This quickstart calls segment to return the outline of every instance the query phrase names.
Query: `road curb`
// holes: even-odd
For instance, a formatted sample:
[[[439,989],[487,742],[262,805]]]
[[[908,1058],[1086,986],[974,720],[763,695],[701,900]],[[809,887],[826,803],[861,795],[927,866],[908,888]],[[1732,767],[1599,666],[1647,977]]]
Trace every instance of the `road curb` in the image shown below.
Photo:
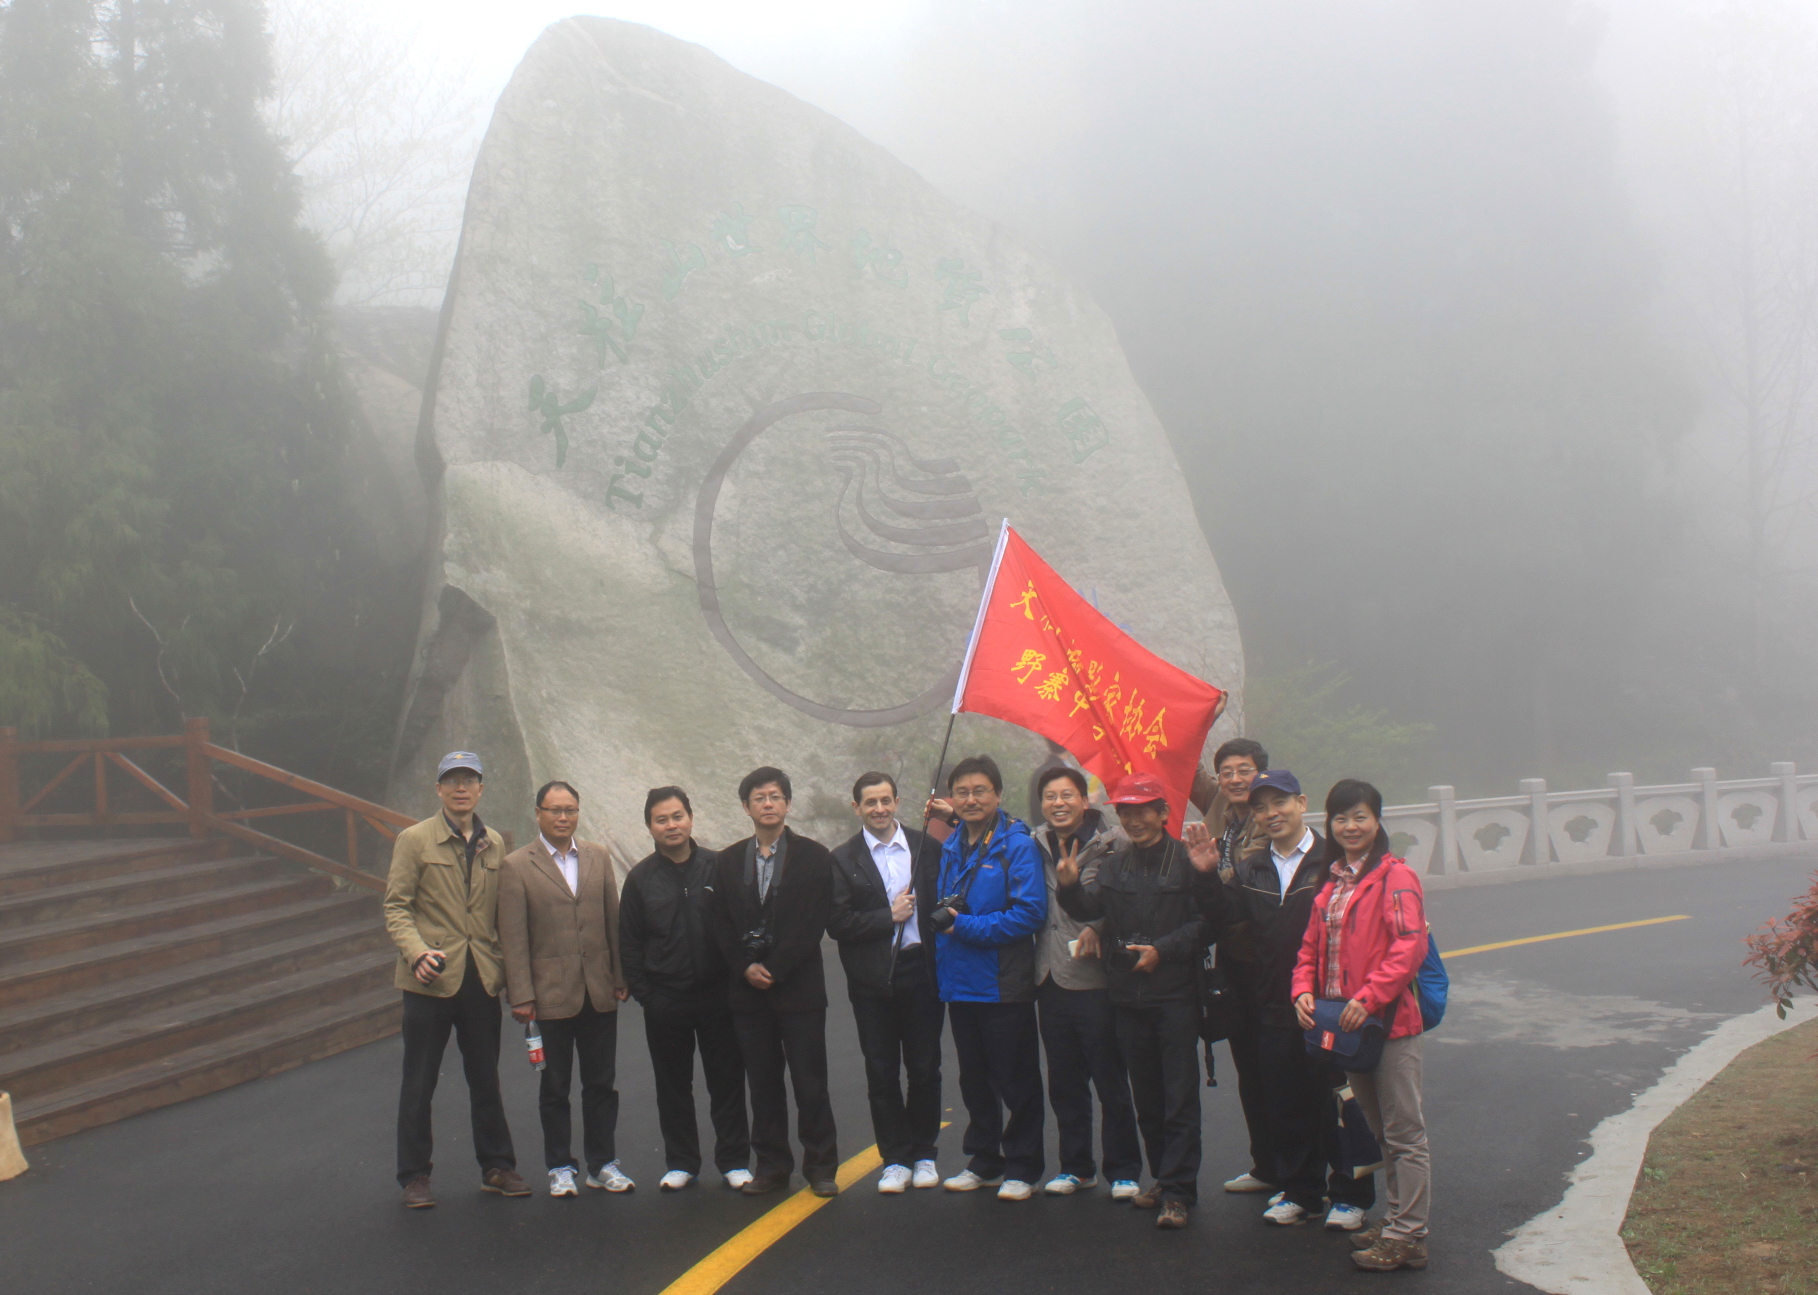
[[[1553,1295],[1650,1295],[1619,1235],[1652,1131],[1745,1049],[1803,1021],[1797,1009],[1810,1006],[1813,1000],[1801,997],[1787,1020],[1780,1020],[1773,1005],[1731,1019],[1677,1059],[1654,1086],[1637,1096],[1630,1109],[1602,1120],[1589,1136],[1593,1152],[1570,1173],[1570,1184],[1560,1204],[1523,1224],[1493,1255],[1498,1271]]]

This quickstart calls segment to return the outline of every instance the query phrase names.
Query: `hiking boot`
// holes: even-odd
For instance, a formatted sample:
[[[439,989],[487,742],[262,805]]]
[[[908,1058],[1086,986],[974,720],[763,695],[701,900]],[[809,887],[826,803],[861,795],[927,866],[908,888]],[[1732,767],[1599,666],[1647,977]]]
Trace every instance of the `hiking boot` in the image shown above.
[[[531,1195],[531,1189],[515,1169],[494,1168],[485,1171],[482,1178],[482,1192],[500,1194],[509,1197],[527,1197]]]
[[[429,1175],[418,1175],[403,1187],[404,1203],[408,1209],[422,1209],[435,1207],[436,1202],[431,1190]]]
[[[1353,1234],[1348,1238],[1353,1249],[1360,1251],[1371,1249],[1381,1238],[1383,1225],[1380,1220]]]
[[[1157,1220],[1156,1227],[1164,1229],[1177,1229],[1186,1227],[1188,1219],[1188,1211],[1184,1203],[1177,1201],[1168,1201],[1162,1208]]]
[[[1384,1236],[1380,1238],[1371,1249],[1353,1252],[1353,1261],[1361,1270],[1391,1272],[1399,1268],[1424,1269],[1429,1261],[1425,1239],[1405,1239]]]
[[[1158,1208],[1161,1204],[1161,1191],[1160,1184],[1155,1184],[1148,1191],[1140,1193],[1130,1200],[1134,1208],[1145,1210]]]

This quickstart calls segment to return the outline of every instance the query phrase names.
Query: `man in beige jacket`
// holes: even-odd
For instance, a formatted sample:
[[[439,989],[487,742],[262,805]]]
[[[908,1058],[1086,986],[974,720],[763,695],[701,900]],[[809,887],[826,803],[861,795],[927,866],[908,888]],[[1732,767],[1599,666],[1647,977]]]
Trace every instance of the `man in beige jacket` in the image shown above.
[[[482,1170],[482,1190],[509,1196],[528,1196],[530,1191],[518,1174],[498,1081],[501,1013],[497,997],[505,982],[496,922],[502,836],[483,825],[476,811],[484,787],[481,760],[473,752],[451,752],[440,761],[436,791],[443,808],[434,816],[398,833],[383,906],[388,933],[401,952],[394,982],[403,992],[404,1059],[398,1121],[398,1177],[408,1208],[433,1207],[431,1103],[450,1030],[461,1050],[470,1101],[474,1148]]]
[[[577,839],[579,795],[566,781],[551,781],[538,790],[535,803],[539,831],[538,840],[506,857],[499,879],[498,923],[513,1018],[528,1027],[533,1020],[543,1039],[545,1065],[540,1077],[539,1109],[552,1197],[574,1197],[577,1165],[571,1151],[570,1084],[577,1055],[582,1081],[583,1140],[588,1187],[613,1192],[630,1192],[635,1185],[617,1164],[615,1136],[619,1100],[615,1085],[618,1006],[628,995],[618,948],[618,890],[612,862],[605,846]]]

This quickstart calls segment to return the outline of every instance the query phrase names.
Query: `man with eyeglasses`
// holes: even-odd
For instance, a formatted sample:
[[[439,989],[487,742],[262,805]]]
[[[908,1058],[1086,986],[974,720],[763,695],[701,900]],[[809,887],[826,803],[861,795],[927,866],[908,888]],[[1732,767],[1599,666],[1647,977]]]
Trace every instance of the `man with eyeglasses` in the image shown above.
[[[838,1194],[836,1131],[829,1093],[825,1031],[826,999],[820,942],[833,913],[833,860],[829,850],[785,825],[793,791],[786,772],[766,765],[750,772],[738,787],[741,802],[754,827],[752,835],[725,848],[716,858],[711,909],[715,937],[730,969],[729,1002],[746,1071],[751,1112],[750,1137],[756,1175],[740,1189],[746,1195],[763,1195],[787,1187],[795,1164],[788,1138],[788,1109],[785,1069],[796,1101],[803,1174],[817,1197]]]
[[[1250,1025],[1257,1017],[1252,971],[1256,963],[1246,923],[1239,923],[1226,932],[1217,949],[1217,964],[1240,1001],[1236,1030],[1226,1040],[1238,1077],[1239,1096],[1249,1136],[1251,1168],[1224,1183],[1224,1190],[1231,1193],[1274,1192],[1275,1157],[1257,1033]],[[1237,864],[1269,845],[1269,838],[1251,804],[1252,786],[1270,763],[1266,750],[1252,738],[1234,738],[1218,746],[1213,759],[1217,792],[1205,800],[1207,778],[1195,779],[1194,802],[1204,815],[1204,827],[1217,853],[1219,877],[1234,888]]]
[[[583,1140],[587,1187],[614,1193],[630,1192],[635,1185],[618,1164],[615,1139],[619,1100],[615,1086],[618,1007],[628,996],[618,951],[618,886],[607,847],[578,838],[579,793],[566,781],[551,781],[535,794],[538,840],[506,857],[499,879],[498,922],[513,1019],[524,1026],[536,1021],[543,1040],[546,1064],[539,1077],[539,1105],[551,1197],[575,1197],[578,1166],[571,1151],[570,1086],[577,1056],[582,1084]]]
[[[400,832],[395,842],[383,907],[387,930],[401,953],[394,982],[403,992],[403,1073],[398,1112],[397,1175],[408,1209],[433,1208],[431,1104],[450,1031],[460,1047],[470,1101],[474,1149],[482,1171],[482,1191],[513,1197],[529,1196],[530,1190],[518,1173],[498,1081],[501,1017],[498,995],[507,983],[497,929],[498,872],[504,839],[481,822],[476,810],[483,791],[483,769],[477,753],[456,750],[441,758],[435,790],[442,806],[437,814]]]

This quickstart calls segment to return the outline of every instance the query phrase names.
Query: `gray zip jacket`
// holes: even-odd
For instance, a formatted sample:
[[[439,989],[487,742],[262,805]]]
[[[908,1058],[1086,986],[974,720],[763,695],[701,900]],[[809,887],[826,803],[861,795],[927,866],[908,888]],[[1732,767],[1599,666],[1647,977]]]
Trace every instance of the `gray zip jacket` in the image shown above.
[[[1058,847],[1056,831],[1045,822],[1031,833],[1042,855],[1048,895],[1048,916],[1036,942],[1036,982],[1038,986],[1051,978],[1058,987],[1071,990],[1105,989],[1107,984],[1103,958],[1074,959],[1066,947],[1088,926],[1098,930],[1103,921],[1081,922],[1064,910],[1058,900],[1058,881],[1054,865]],[[1129,842],[1120,824],[1096,808],[1088,808],[1076,834],[1082,841],[1079,854],[1082,885],[1094,877],[1103,858]]]

